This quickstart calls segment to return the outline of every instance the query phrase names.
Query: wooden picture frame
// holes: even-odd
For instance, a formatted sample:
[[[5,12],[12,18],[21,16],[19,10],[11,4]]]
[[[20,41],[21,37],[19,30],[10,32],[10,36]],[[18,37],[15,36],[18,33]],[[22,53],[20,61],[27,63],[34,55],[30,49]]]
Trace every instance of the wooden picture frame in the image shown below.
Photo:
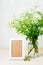
[[[24,59],[25,55],[25,43],[24,39],[20,38],[22,39],[18,38],[15,38],[17,39],[13,38],[11,39],[10,40],[10,51],[9,49],[10,54],[10,56],[9,54],[10,59]]]

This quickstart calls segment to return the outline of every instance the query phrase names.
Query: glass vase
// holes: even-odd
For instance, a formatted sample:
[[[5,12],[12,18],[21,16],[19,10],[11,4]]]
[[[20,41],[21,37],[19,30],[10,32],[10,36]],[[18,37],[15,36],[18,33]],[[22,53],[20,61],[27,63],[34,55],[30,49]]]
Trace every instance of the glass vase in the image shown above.
[[[33,58],[35,58],[39,56],[38,49],[38,45],[39,44],[35,43],[36,46],[32,47],[34,46],[30,43],[33,43],[31,42],[29,43],[28,44],[28,57]]]

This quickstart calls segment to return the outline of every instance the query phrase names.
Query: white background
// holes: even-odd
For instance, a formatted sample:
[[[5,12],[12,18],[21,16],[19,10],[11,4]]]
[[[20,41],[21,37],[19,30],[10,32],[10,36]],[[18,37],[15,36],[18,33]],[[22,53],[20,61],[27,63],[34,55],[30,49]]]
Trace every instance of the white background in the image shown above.
[[[8,26],[8,22],[10,22],[15,15],[16,14],[17,15],[22,12],[26,10],[27,9],[34,7],[36,4],[39,8],[39,10],[43,10],[43,0],[0,0],[0,48],[8,48],[9,46],[9,39],[13,37],[15,38],[16,37],[23,37],[21,35],[17,35],[16,31]],[[38,40],[39,44],[39,47],[43,47],[43,36],[40,36]]]

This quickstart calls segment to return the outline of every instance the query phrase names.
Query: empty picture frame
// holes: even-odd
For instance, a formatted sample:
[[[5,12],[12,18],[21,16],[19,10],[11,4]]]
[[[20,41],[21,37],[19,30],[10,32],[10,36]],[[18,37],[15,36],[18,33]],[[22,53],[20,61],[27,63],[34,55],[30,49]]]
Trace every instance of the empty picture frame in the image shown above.
[[[24,59],[25,55],[25,45],[24,47],[25,43],[24,39],[16,39],[12,38],[11,40],[10,38],[10,59]]]

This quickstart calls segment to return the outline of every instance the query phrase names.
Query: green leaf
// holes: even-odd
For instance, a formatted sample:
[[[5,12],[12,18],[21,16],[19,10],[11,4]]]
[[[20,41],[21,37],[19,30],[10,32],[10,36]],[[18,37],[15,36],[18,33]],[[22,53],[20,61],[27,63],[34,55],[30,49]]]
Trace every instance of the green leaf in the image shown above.
[[[25,57],[24,60],[25,61],[30,61],[30,58],[29,57]]]
[[[43,34],[43,30],[40,30],[40,34],[42,35]]]

